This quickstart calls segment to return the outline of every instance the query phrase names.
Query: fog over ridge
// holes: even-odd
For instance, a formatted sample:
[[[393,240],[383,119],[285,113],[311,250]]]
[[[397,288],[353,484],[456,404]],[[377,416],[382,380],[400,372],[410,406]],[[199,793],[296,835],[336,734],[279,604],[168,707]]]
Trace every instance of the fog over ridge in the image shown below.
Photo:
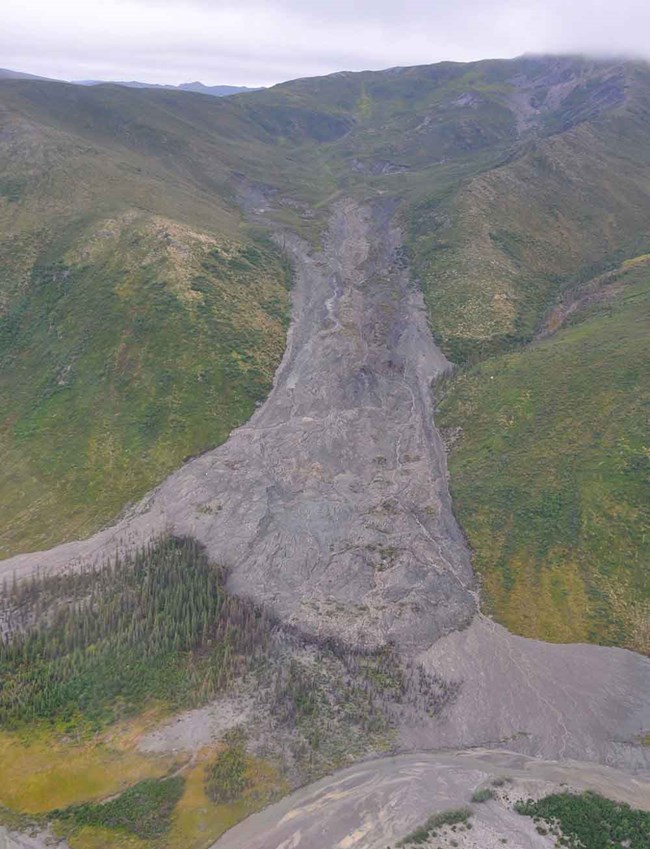
[[[353,4],[339,0],[238,0],[107,0],[90,8],[81,0],[63,0],[55,5],[46,0],[4,0],[0,34],[0,66],[61,79],[114,79],[176,84],[200,79],[205,84],[266,85],[293,78],[330,73],[341,69],[358,70],[433,63],[444,60],[467,61],[493,57],[511,57],[525,53],[582,53],[650,58],[650,5],[640,0],[620,0],[615,4],[601,0],[464,0],[405,0],[398,4],[384,0],[358,0]]]

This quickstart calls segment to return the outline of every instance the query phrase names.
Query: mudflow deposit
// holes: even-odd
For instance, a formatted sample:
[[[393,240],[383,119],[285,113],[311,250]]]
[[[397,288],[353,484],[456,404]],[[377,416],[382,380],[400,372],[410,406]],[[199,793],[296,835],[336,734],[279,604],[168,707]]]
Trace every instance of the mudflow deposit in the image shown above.
[[[315,252],[290,232],[276,233],[294,263],[293,316],[286,351],[268,400],[223,445],[186,463],[114,526],[86,540],[6,560],[0,566],[2,576],[56,570],[102,560],[164,533],[193,536],[204,544],[210,557],[229,568],[229,590],[253,599],[301,633],[335,638],[356,649],[394,644],[401,657],[454,685],[456,694],[440,717],[409,715],[399,730],[399,747],[408,754],[359,765],[304,790],[239,825],[216,844],[225,849],[384,847],[433,811],[467,802],[473,790],[491,777],[508,774],[514,796],[565,785],[598,789],[638,807],[650,808],[650,750],[641,745],[640,736],[650,725],[650,660],[626,650],[585,645],[553,645],[514,636],[482,614],[468,549],[452,511],[443,443],[432,421],[435,380],[451,368],[429,333],[420,289],[410,279],[392,204],[379,202],[366,207],[345,199],[335,204],[321,249]],[[473,840],[459,845],[490,847],[505,835],[510,846],[531,847],[554,845],[496,798],[480,809]],[[261,198],[252,214],[263,215],[268,202]]]

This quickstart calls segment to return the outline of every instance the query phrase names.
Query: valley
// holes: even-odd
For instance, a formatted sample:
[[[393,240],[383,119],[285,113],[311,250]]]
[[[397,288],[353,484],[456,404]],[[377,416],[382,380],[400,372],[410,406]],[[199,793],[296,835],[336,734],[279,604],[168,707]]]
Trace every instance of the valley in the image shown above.
[[[3,628],[23,609],[23,629],[48,619],[79,580],[92,586],[94,570],[128,568],[131,560],[184,539],[199,547],[182,566],[198,580],[209,562],[223,570],[227,615],[223,630],[187,581],[187,597],[153,593],[171,627],[159,676],[129,703],[152,658],[110,694],[117,647],[131,645],[129,631],[104,645],[90,634],[83,593],[63,631],[79,634],[62,653],[56,680],[83,692],[78,711],[36,704],[33,728],[49,740],[94,747],[133,764],[132,778],[82,796],[34,806],[0,791],[0,803],[38,831],[47,820],[71,848],[209,846],[229,825],[275,801],[218,840],[216,847],[386,847],[437,811],[469,804],[474,790],[506,773],[522,794],[594,790],[647,811],[650,788],[650,661],[647,656],[648,586],[644,565],[643,416],[647,280],[645,154],[633,146],[644,120],[646,70],[552,62],[529,68],[522,59],[523,81],[506,62],[298,82],[200,107],[192,94],[126,92],[109,96],[145,104],[157,121],[171,108],[175,130],[193,123],[192,151],[169,140],[148,161],[147,212],[121,194],[89,231],[50,234],[53,264],[23,285],[31,254],[6,248],[18,271],[3,291],[6,390],[25,393],[3,430],[10,460],[0,489],[10,508],[0,572],[6,586],[34,587],[35,608],[8,608]],[[493,798],[472,808],[479,834],[523,849],[555,845]],[[181,778],[168,814],[145,835],[109,823],[107,804],[131,805],[130,786],[155,797]],[[556,303],[597,276],[599,264],[619,283],[607,301],[583,301],[556,332],[534,339]],[[97,486],[108,495],[84,516],[89,486],[74,457],[80,446],[111,454],[113,467],[97,459]],[[205,777],[223,754],[239,792],[213,807]],[[19,458],[38,447],[57,468],[28,480]],[[91,595],[92,610],[124,609],[132,593],[125,578],[114,598]],[[548,113],[523,108],[521,92],[547,85]],[[115,138],[106,102],[101,117],[74,133]],[[7,745],[18,765],[26,757],[25,728],[8,728]],[[140,156],[143,128],[124,131],[119,155]],[[15,80],[12,94],[36,85],[21,109],[44,111],[38,84]],[[585,161],[589,191],[561,192],[557,180],[576,179]],[[537,200],[522,214],[526,180],[536,180]],[[41,382],[61,342],[52,391]],[[593,203],[610,208],[608,221],[588,217]],[[78,94],[82,116],[99,92]],[[63,462],[68,476],[64,500],[57,494]],[[209,172],[219,191],[196,190]],[[608,147],[625,130],[630,150]],[[89,336],[63,351],[79,327]],[[189,207],[196,191],[209,216]],[[411,90],[427,101],[403,106]],[[132,307],[107,311],[117,296]],[[402,138],[405,109],[416,114]],[[49,623],[33,649],[52,638]],[[575,478],[557,480],[569,463]],[[16,654],[16,689],[24,679]],[[60,579],[63,597],[48,589]]]

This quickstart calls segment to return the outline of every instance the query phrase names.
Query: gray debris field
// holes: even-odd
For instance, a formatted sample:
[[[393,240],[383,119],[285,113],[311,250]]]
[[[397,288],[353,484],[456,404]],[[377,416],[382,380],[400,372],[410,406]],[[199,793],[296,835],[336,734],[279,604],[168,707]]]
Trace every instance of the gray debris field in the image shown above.
[[[229,568],[229,589],[269,608],[284,623],[315,637],[333,637],[354,647],[374,647],[392,641],[402,656],[459,685],[458,695],[441,717],[405,716],[399,736],[403,751],[477,747],[520,752],[523,774],[547,781],[549,767],[530,758],[589,761],[629,770],[650,769],[650,751],[640,740],[650,728],[650,660],[625,650],[584,645],[551,645],[514,636],[481,614],[469,551],[452,512],[444,447],[434,425],[432,384],[451,367],[431,338],[421,294],[410,278],[390,202],[363,206],[346,199],[335,204],[322,248],[317,253],[288,232],[282,238],[296,268],[292,320],[285,354],[269,399],[221,446],[185,464],[115,525],[91,538],[0,562],[0,575],[23,575],[101,560],[162,533],[192,535],[205,545],[211,558]],[[509,754],[492,754],[489,769],[471,754],[447,760],[426,754],[366,763],[312,786],[236,828],[217,844],[225,849],[386,847],[385,840],[435,810],[461,799]],[[640,778],[604,767],[582,767],[576,781],[635,798],[649,791]],[[172,741],[177,748],[211,739],[185,717]],[[511,846],[544,846],[534,835]],[[152,749],[165,748],[165,735],[151,738]],[[223,727],[219,717],[210,716],[213,729]]]

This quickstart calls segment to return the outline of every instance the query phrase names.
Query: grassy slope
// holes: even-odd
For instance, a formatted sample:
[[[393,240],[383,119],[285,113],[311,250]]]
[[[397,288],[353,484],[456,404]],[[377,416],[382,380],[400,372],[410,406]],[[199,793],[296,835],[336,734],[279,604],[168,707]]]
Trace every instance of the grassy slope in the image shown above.
[[[453,113],[423,135],[400,131],[405,119],[417,125],[429,110],[457,95],[465,81],[462,65],[425,73],[408,73],[391,81],[380,73],[293,84],[241,98],[217,102],[186,94],[105,87],[88,89],[53,83],[6,81],[0,87],[0,107],[7,130],[0,147],[0,340],[0,407],[8,412],[0,421],[0,444],[5,461],[0,476],[0,555],[37,548],[91,532],[160,480],[186,456],[220,443],[268,389],[282,350],[288,312],[287,269],[270,243],[255,244],[233,203],[238,174],[273,185],[320,206],[349,181],[362,192],[371,174],[349,165],[360,156],[372,159],[408,139],[408,150],[398,150],[417,168],[459,147],[460,166],[452,165],[452,176],[477,169],[470,154],[512,133],[512,116],[499,104],[493,128],[483,141],[476,127],[489,124],[487,113],[475,116],[470,142],[460,145]],[[283,216],[312,238],[319,228],[286,207]]]
[[[650,159],[645,141],[650,110],[648,71],[629,67],[625,74],[626,102],[558,132],[558,125],[578,114],[589,89],[576,91],[564,112],[544,119],[550,135],[532,140],[513,160],[470,179],[451,197],[416,203],[411,208],[413,258],[422,280],[434,332],[449,355],[456,361],[481,364],[463,373],[450,388],[441,409],[441,424],[465,429],[450,464],[456,508],[475,553],[475,564],[483,579],[488,607],[497,618],[518,633],[557,641],[584,640],[615,643],[650,652],[647,528],[647,373],[648,367],[646,278],[621,278],[627,293],[610,310],[529,349],[523,349],[556,297],[594,275],[648,249],[650,204]],[[515,348],[518,352],[504,358],[500,353]]]
[[[451,456],[450,466],[456,509],[475,553],[474,565],[482,576],[487,607],[512,630],[530,636],[561,641],[592,641],[620,644],[650,653],[650,583],[647,567],[650,550],[650,458],[647,437],[650,390],[647,336],[650,323],[650,272],[642,264],[621,274],[618,281],[624,287],[613,299],[575,315],[573,324],[523,350],[495,357],[459,374],[448,389],[439,409],[439,424],[464,430]]]
[[[4,273],[0,283],[0,445],[4,461],[0,475],[0,554],[41,547],[91,532],[153,486],[186,457],[221,442],[267,392],[282,353],[288,316],[288,269],[277,247],[244,228],[229,201],[224,165],[230,155],[227,140],[211,146],[202,135],[153,104],[148,115],[119,91],[103,93],[108,104],[69,102],[69,87],[52,84],[36,87],[6,82],[0,90],[8,132],[0,149],[0,261]],[[157,124],[164,121],[168,131],[162,141]],[[166,147],[177,152],[168,164]],[[58,127],[47,112],[57,113]],[[40,101],[49,92],[47,108]],[[193,168],[203,176],[200,186]]]
[[[573,95],[574,104],[560,113],[570,126],[558,133],[556,112],[539,118],[538,129],[510,160],[463,183],[458,192],[439,197],[428,193],[409,210],[413,263],[421,279],[436,337],[456,362],[474,360],[530,339],[543,312],[563,284],[577,275],[593,276],[598,268],[640,252],[648,237],[647,221],[650,214],[650,154],[645,140],[650,112],[650,83],[647,71],[627,69],[623,82],[613,75],[620,93],[627,91],[628,102],[581,123],[578,94]],[[607,92],[614,83],[606,75],[602,91]]]

